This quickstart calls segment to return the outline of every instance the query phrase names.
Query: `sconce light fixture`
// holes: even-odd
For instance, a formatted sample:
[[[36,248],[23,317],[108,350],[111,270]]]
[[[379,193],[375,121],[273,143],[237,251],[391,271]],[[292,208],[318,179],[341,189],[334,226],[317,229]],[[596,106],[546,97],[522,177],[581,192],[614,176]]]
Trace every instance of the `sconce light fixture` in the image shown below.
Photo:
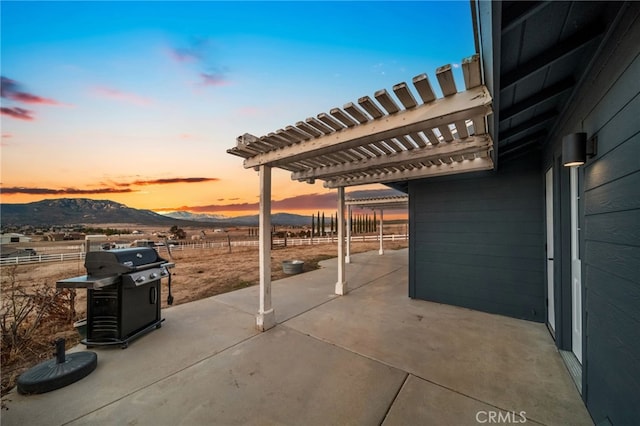
[[[596,155],[597,140],[595,136],[588,140],[587,139],[587,133],[580,132],[567,135],[562,139],[562,153],[563,165],[566,167],[574,167],[582,165],[586,162],[587,157],[592,157]]]

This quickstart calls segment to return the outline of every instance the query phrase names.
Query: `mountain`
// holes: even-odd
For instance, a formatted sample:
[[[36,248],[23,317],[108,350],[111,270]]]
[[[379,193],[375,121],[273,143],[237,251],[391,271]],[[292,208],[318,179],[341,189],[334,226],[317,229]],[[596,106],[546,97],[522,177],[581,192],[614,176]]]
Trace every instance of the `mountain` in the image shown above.
[[[198,214],[185,211],[177,211],[169,213],[160,214],[166,217],[170,217],[176,219],[193,221],[204,222],[218,222],[222,220],[228,219],[229,218],[223,215],[209,214]]]
[[[75,199],[61,198],[22,204],[2,204],[0,212],[1,222],[3,228],[22,226],[55,226],[86,224],[128,224],[172,226],[202,226],[204,222],[214,226],[258,226],[258,215],[254,215],[228,218],[224,216],[216,215],[195,214],[187,212],[178,212],[162,215],[149,210],[135,209],[109,200]],[[284,225],[297,226],[310,225],[310,217],[284,213],[272,214],[272,224],[280,226]]]
[[[178,220],[160,215],[149,210],[142,210],[131,208],[125,205],[108,200],[76,199],[62,198],[64,199],[54,199],[22,204],[2,204],[0,214],[3,227],[28,225],[35,226],[58,225],[87,224],[126,223],[133,224],[162,225],[169,226],[181,224]]]
[[[235,217],[226,217],[222,215],[198,214],[182,211],[163,214],[165,216],[177,219],[201,222],[211,222],[221,226],[258,226],[259,215],[250,215]],[[281,226],[299,226],[310,225],[310,217],[286,213],[276,213],[271,216],[272,225]]]
[[[283,226],[300,226],[311,225],[311,221],[310,216],[305,216],[286,213],[276,213],[271,215],[271,219],[272,225]],[[246,216],[240,216],[226,219],[226,221],[242,226],[258,226],[259,222],[259,215],[250,215]]]

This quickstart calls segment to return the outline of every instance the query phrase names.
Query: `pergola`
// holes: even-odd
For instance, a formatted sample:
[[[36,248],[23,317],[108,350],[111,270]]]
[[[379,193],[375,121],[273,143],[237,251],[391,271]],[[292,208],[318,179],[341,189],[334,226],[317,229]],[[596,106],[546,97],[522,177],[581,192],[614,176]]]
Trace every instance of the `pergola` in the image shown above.
[[[343,295],[348,292],[345,270],[345,187],[364,184],[397,182],[415,179],[493,169],[492,138],[487,132],[486,116],[492,112],[490,94],[482,83],[479,56],[475,55],[461,61],[466,89],[459,92],[456,87],[451,66],[446,64],[435,71],[443,97],[437,97],[426,74],[417,75],[412,81],[417,97],[406,82],[396,84],[392,89],[398,102],[384,89],[375,92],[374,99],[366,96],[337,108],[259,137],[246,133],[237,138],[236,146],[226,152],[244,158],[244,167],[258,169],[260,177],[259,247],[260,265],[260,299],[256,326],[263,331],[275,326],[275,315],[271,302],[270,234],[271,230],[271,169],[275,167],[290,171],[292,180],[311,183],[318,179],[323,180],[326,188],[338,188],[338,276],[335,288],[336,294]]]
[[[361,198],[355,199],[346,199],[345,204],[348,210],[347,214],[346,237],[346,250],[345,263],[350,263],[351,226],[351,211],[352,207],[366,208],[380,211],[379,238],[379,255],[384,254],[383,241],[384,209],[404,209],[408,208],[409,199],[408,195],[400,195],[398,196]]]

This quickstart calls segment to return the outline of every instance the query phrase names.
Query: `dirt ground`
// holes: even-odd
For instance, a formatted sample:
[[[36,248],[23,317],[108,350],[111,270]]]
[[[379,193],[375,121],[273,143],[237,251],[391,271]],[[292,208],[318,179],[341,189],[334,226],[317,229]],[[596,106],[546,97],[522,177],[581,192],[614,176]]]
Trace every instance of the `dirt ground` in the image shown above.
[[[159,252],[160,256],[176,264],[172,270],[172,292],[175,305],[186,303],[203,298],[258,284],[259,276],[258,247],[231,247],[231,252],[226,248],[186,248],[182,250],[172,250],[171,255],[162,247]],[[83,260],[76,261],[56,262],[2,267],[1,278],[3,305],[6,301],[7,290],[12,278],[17,285],[28,291],[33,291],[44,285],[55,288],[56,281],[86,274]],[[272,249],[272,280],[285,277],[281,266],[283,260],[301,260],[305,262],[303,272],[317,269],[319,261],[337,256],[337,245],[328,243],[315,245]],[[9,390],[20,373],[44,359],[50,358],[52,351],[42,344],[32,349],[31,353],[16,357],[2,366],[2,394]],[[34,334],[34,338],[49,344],[57,337],[67,338],[67,348],[77,344],[79,339],[71,321],[61,327],[54,327]],[[86,316],[86,291],[80,289],[76,291],[75,304],[75,321]],[[356,253],[378,249],[379,242],[352,242],[351,253]],[[407,247],[409,241],[385,241],[384,248],[391,250]],[[167,280],[163,279],[162,287],[162,308],[167,307]]]

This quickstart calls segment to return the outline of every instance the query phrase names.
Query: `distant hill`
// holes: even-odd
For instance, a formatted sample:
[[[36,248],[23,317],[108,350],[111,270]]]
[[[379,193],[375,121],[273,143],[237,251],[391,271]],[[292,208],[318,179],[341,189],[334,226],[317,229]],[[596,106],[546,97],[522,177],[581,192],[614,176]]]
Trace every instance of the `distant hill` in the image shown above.
[[[122,204],[107,200],[77,199],[61,198],[21,204],[1,204],[0,209],[1,224],[3,228],[22,226],[49,226],[104,224],[129,224],[169,226],[192,226],[205,223],[215,226],[223,227],[230,226],[258,226],[258,215],[243,216],[230,218],[218,215],[195,214],[187,212],[178,212],[162,215],[149,210],[134,209]],[[280,226],[290,225],[295,226],[310,225],[310,217],[284,213],[272,214],[272,224]]]
[[[174,212],[163,215],[177,219],[201,222],[210,222],[222,226],[227,226],[231,225],[238,226],[258,226],[259,222],[259,215],[251,215],[235,217],[227,217],[220,215],[198,214],[183,211],[179,212]],[[271,216],[272,225],[281,226],[301,226],[310,225],[311,221],[310,216],[305,216],[286,213],[276,213]]]
[[[62,198],[64,199],[54,199],[22,204],[2,204],[0,214],[3,227],[28,225],[35,226],[85,224],[123,223],[172,226],[181,223],[176,219],[163,216],[149,210],[142,210],[130,208],[125,205],[108,200],[76,199]]]
[[[169,217],[176,219],[192,221],[203,222],[217,222],[221,220],[225,220],[229,218],[223,215],[209,214],[197,214],[185,211],[176,211],[169,213],[161,213],[162,216]]]
[[[286,213],[276,213],[271,215],[271,221],[273,225],[282,226],[300,226],[311,225],[311,221],[310,216],[304,216]],[[239,225],[254,226],[258,226],[259,222],[259,215],[251,215],[249,216],[244,216],[229,218],[228,220]]]

